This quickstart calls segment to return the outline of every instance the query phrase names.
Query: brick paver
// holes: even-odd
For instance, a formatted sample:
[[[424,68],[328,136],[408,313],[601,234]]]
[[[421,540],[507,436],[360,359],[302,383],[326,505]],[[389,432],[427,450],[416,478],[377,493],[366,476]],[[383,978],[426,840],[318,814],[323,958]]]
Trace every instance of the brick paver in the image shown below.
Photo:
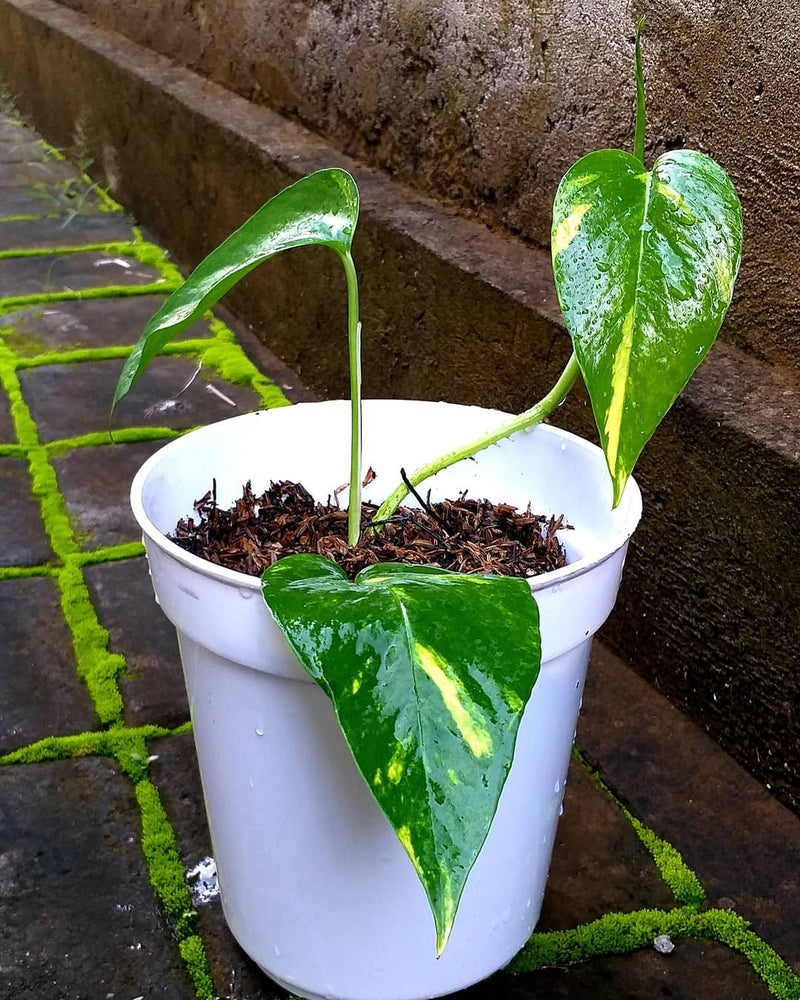
[[[200,323],[153,365],[118,411],[115,446],[107,438],[108,407],[124,353],[178,276],[162,252],[142,238],[132,219],[10,117],[0,117],[0,417],[0,622],[3,656],[0,672],[0,849],[0,1000],[130,1000],[142,998],[269,1000],[283,995],[239,950],[224,924],[218,902],[193,903],[184,874],[211,853],[174,634],[154,603],[136,527],[126,507],[132,471],[163,441],[193,426],[258,407],[286,403],[278,388],[246,362],[229,329],[218,321]],[[764,915],[760,927],[767,943],[747,931],[736,899],[713,895],[709,901],[678,853],[658,838],[661,824],[679,839],[661,784],[654,778],[635,803],[657,829],[650,831],[575,757],[540,927],[509,970],[462,994],[465,1000],[650,997],[759,999],[769,995],[800,1000],[800,980],[769,944],[788,952],[798,913]],[[624,783],[630,761],[591,727],[585,731],[595,760]],[[724,886],[726,840],[717,841],[713,817],[706,814],[696,840],[716,843],[713,889]],[[634,735],[646,733],[640,753],[659,743],[630,701],[614,706]],[[227,351],[247,384],[232,385],[217,366]],[[673,954],[656,952],[652,940],[669,931],[676,940]],[[783,840],[800,845],[800,830],[787,823]],[[180,391],[200,366],[199,375],[185,392]]]

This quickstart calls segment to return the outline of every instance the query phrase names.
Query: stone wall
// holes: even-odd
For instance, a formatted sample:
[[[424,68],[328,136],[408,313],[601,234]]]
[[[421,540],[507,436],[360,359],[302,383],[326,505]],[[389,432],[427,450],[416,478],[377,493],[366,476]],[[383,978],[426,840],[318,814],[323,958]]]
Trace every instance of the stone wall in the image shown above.
[[[746,250],[737,296],[723,336],[761,358],[800,367],[800,273],[796,245],[800,221],[800,190],[796,162],[800,147],[800,61],[796,41],[800,19],[798,0],[744,0],[477,0],[294,0],[283,5],[255,0],[62,0],[63,3],[249,98],[295,116],[350,155],[543,246],[548,242],[551,201],[560,176],[578,156],[600,146],[630,146],[633,129],[633,25],[637,14],[646,13],[645,58],[649,104],[648,155],[685,144],[709,152],[731,173],[745,208]]]

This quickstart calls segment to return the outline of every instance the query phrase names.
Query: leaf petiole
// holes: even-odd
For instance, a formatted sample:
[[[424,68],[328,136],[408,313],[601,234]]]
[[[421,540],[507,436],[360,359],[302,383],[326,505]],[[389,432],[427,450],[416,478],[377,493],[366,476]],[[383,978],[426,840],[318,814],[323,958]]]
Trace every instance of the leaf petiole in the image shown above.
[[[350,475],[348,507],[348,544],[354,546],[358,544],[360,533],[361,498],[361,423],[362,419],[361,406],[361,324],[359,320],[359,297],[357,275],[349,248],[346,252],[337,251],[345,271],[347,285],[348,307],[348,336],[351,414]]]
[[[447,453],[417,469],[389,495],[375,514],[375,521],[391,518],[410,491],[409,485],[415,487],[429,477],[519,431],[530,428],[543,421],[565,398],[580,374],[577,360],[573,352],[559,379],[550,391],[536,404],[522,413],[510,418],[498,427],[463,446]]]

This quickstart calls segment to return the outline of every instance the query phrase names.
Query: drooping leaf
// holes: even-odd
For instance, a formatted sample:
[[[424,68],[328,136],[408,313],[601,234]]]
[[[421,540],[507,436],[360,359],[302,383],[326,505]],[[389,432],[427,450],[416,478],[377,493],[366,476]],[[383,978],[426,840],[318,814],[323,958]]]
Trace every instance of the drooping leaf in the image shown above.
[[[295,247],[314,244],[328,246],[342,255],[350,252],[359,212],[358,190],[352,177],[344,170],[333,168],[319,171],[305,177],[278,193],[200,263],[183,285],[175,291],[149,321],[125,364],[116,388],[112,408],[127,394],[136,379],[166,343],[205,313],[237,282],[262,262],[282,251]]]
[[[726,173],[708,156],[688,150],[670,152],[659,158],[649,173],[635,156],[618,150],[601,150],[583,157],[565,175],[555,196],[552,241],[553,268],[561,306],[589,395],[614,486],[614,502],[616,506],[640,452],[713,343],[731,299],[741,255],[742,221],[739,199]]]
[[[386,564],[368,567],[351,584],[336,564],[315,555],[295,555],[276,562],[262,577],[263,598],[304,667],[329,695],[356,764],[412,862],[428,896],[434,918],[439,954],[447,941],[466,879],[486,837],[511,763],[518,725],[540,667],[538,608],[524,579],[469,576],[430,567]]]

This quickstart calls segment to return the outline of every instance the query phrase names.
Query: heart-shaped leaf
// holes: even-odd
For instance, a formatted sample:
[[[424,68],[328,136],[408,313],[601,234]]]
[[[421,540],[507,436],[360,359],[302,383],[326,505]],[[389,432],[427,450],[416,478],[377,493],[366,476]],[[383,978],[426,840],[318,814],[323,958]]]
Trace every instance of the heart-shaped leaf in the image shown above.
[[[279,561],[262,576],[263,596],[274,618],[305,668],[329,695],[358,768],[410,858],[425,889],[434,916],[438,954],[446,944],[466,879],[486,837],[512,760],[518,725],[540,667],[539,611],[525,580],[502,577],[469,576],[429,567],[387,564],[368,567],[350,584],[342,570],[324,557],[298,554]]]
[[[601,150],[585,156],[568,171],[558,189],[554,205],[552,237],[553,267],[561,306],[589,395],[614,486],[614,505],[619,502],[626,482],[644,446],[713,343],[731,299],[741,255],[742,223],[740,203],[730,179],[714,161],[701,153],[685,150],[670,152],[659,158],[649,173],[638,158],[620,150]]]
[[[278,193],[197,266],[185,283],[170,296],[147,324],[126,362],[116,388],[112,408],[125,396],[146,366],[165,344],[206,312],[237,282],[262,262],[282,251],[295,247],[314,244],[329,246],[343,256],[350,253],[359,211],[359,196],[355,181],[345,170],[334,168],[319,171],[305,177]]]

